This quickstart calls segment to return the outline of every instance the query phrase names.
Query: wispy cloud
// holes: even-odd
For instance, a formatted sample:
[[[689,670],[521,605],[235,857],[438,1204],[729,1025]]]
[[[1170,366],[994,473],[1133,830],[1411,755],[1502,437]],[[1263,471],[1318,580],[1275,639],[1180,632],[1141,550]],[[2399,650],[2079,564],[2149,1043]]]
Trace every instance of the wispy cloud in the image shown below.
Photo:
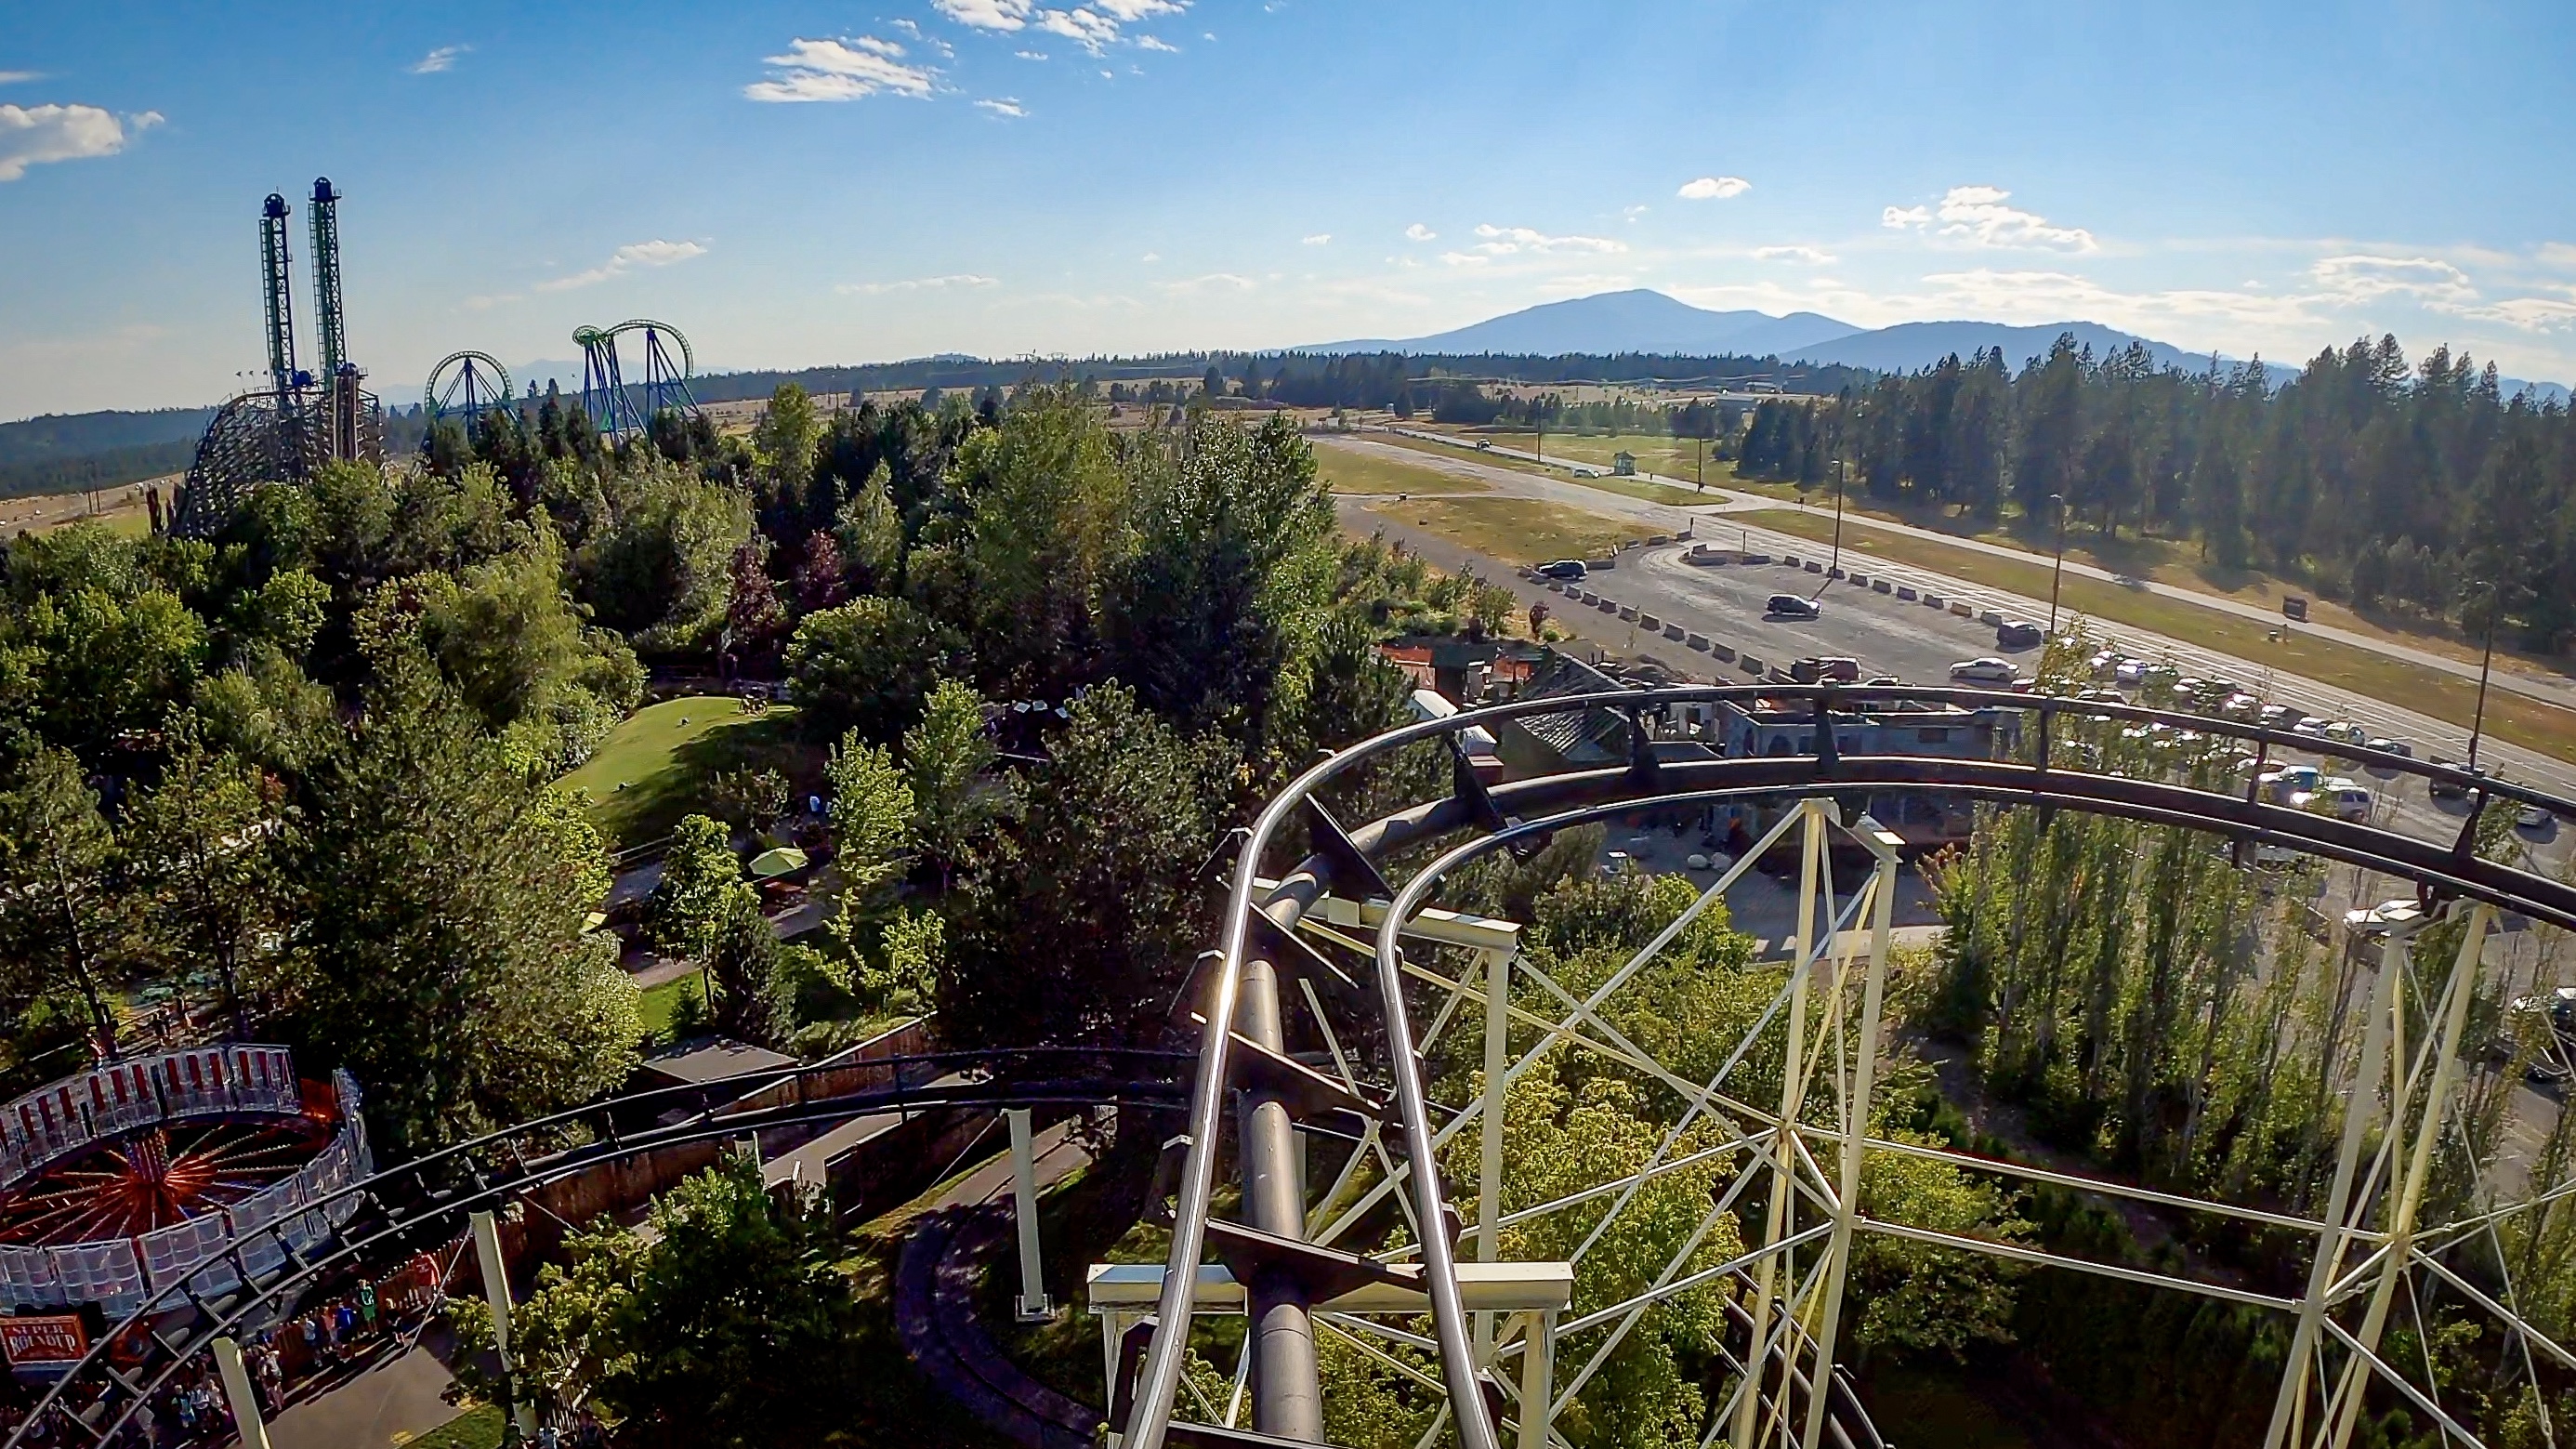
[[[1008,32],[1022,30],[1035,7],[1032,0],[934,0],[934,8],[950,20],[970,27]]]
[[[155,110],[120,119],[115,113],[94,106],[50,104],[28,107],[0,103],[0,183],[18,181],[31,165],[110,156],[123,150],[129,139],[128,124],[135,135],[161,123],[163,117]]]
[[[1743,178],[1732,176],[1703,176],[1684,183],[1676,193],[1680,198],[1695,200],[1730,199],[1743,194],[1751,189],[1751,183]]]
[[[2088,253],[2099,250],[2094,234],[2083,228],[2054,226],[2037,213],[2005,204],[2012,192],[1985,184],[1951,187],[1936,206],[1884,207],[1881,226],[1901,230],[1925,230],[1940,222],[1936,235],[1979,246],[2041,249]]]
[[[1328,245],[1332,239],[1332,235],[1328,233],[1316,233],[1301,237],[1301,244],[1307,246],[1321,246]]]
[[[1136,46],[1141,50],[1168,53],[1178,53],[1180,48],[1151,35],[1138,36],[1135,42]]]
[[[1218,272],[1187,279],[1158,284],[1164,292],[1179,295],[1189,295],[1212,291],[1230,291],[1241,292],[1254,290],[1258,284],[1252,279],[1237,274]]]
[[[0,70],[0,85],[25,83],[43,78],[41,73],[30,71],[8,70]]]
[[[424,57],[407,68],[410,74],[423,75],[442,73],[452,70],[459,57],[472,51],[473,47],[469,44],[458,44],[438,47],[428,52]]]
[[[976,107],[987,110],[998,116],[1017,119],[1026,117],[1030,112],[1015,98],[980,99],[973,103]]]
[[[902,58],[907,52],[899,43],[871,35],[850,39],[793,39],[786,54],[765,58],[774,74],[744,87],[745,98],[768,103],[845,102],[888,91],[917,99],[931,95],[938,72],[932,67],[908,64]]]
[[[549,292],[572,290],[611,280],[637,269],[660,268],[707,255],[709,248],[695,241],[656,240],[619,246],[606,263],[582,272],[535,283],[535,290]]]
[[[1043,52],[1022,49],[1014,52],[1015,58],[1042,63],[1050,58]]]
[[[881,295],[957,289],[980,289],[1001,285],[998,278],[976,274],[952,274],[947,275],[882,282],[841,284],[834,289],[842,294]]]
[[[1487,223],[1475,227],[1475,235],[1488,239],[1475,246],[1475,251],[1491,256],[1509,255],[1525,251],[1544,254],[1570,252],[1609,253],[1627,251],[1626,244],[1614,239],[1576,235],[1552,236],[1527,227],[1498,227]]]
[[[2576,244],[2550,242],[2541,244],[2536,250],[2536,256],[2542,263],[2555,267],[2576,268]]]
[[[1756,260],[1771,261],[1792,261],[1810,264],[1826,264],[1837,260],[1834,256],[1816,247],[1804,245],[1772,245],[1754,248],[1750,255]]]
[[[2464,304],[2479,296],[2464,271],[2449,262],[2424,256],[2398,257],[2359,254],[2326,257],[2313,264],[2309,273],[2322,292],[2346,302],[2365,302],[2392,296],[2414,298],[2430,304]]]
[[[1180,14],[1187,9],[1187,0],[1093,0],[1068,8],[1043,8],[1033,0],[933,0],[935,10],[953,22],[972,28],[1007,33],[1033,28],[1071,40],[1095,57],[1121,39],[1122,27],[1149,19]],[[1170,52],[1178,48],[1150,35],[1133,41],[1141,49]],[[1024,50],[1016,53],[1023,59],[1043,60],[1043,53]]]
[[[1409,241],[1420,243],[1436,239],[1438,234],[1422,223],[1416,222],[1407,226],[1403,234]]]

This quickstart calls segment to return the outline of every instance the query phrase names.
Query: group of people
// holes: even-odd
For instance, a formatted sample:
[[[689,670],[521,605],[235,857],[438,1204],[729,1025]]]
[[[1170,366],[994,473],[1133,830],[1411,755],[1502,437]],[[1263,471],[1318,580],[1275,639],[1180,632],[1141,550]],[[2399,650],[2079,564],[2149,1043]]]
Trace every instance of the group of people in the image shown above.
[[[272,1418],[285,1409],[291,1385],[362,1361],[387,1339],[425,1322],[445,1303],[444,1276],[438,1256],[424,1251],[392,1274],[308,1306],[301,1314],[259,1331],[241,1344],[243,1365],[264,1417]],[[146,1448],[227,1441],[236,1434],[232,1408],[210,1354],[201,1354],[173,1372],[118,1443]],[[35,1386],[10,1382],[0,1373],[0,1434],[6,1439],[32,1407]],[[88,1438],[49,1419],[35,1426],[29,1441],[41,1444],[88,1444]],[[584,1442],[570,1436],[558,1436],[565,1446]]]

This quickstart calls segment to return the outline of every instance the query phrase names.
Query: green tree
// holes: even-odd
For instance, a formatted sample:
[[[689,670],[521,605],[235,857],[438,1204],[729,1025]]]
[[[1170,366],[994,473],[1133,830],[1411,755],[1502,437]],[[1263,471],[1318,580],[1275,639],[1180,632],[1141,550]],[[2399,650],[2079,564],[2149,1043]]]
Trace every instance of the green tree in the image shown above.
[[[996,760],[995,748],[986,730],[984,698],[963,681],[943,679],[930,691],[921,720],[903,735],[900,748],[914,805],[913,832],[928,855],[939,862],[944,872],[965,860],[971,845],[996,811],[996,792],[982,782],[983,773]]]
[[[834,866],[842,882],[839,907],[828,927],[856,956],[861,928],[884,912],[888,894],[909,868],[916,802],[911,787],[886,746],[868,744],[854,730],[833,750],[825,769],[832,794],[828,806],[835,851]]]
[[[711,1024],[720,1035],[772,1049],[784,1043],[794,1026],[787,989],[781,974],[781,955],[777,937],[750,892],[733,894],[712,936],[705,974],[711,997]]]
[[[614,943],[583,933],[609,877],[599,842],[572,801],[535,783],[424,659],[397,654],[365,696],[363,713],[344,741],[311,769],[282,852],[300,926],[283,990],[286,1024],[320,1067],[347,1066],[367,1088],[371,1126],[390,1150],[403,1153],[591,1097],[623,1080],[635,1060],[634,987],[615,966]]]
[[[275,841],[283,825],[281,791],[254,767],[207,748],[192,725],[181,730],[159,783],[137,795],[125,812],[122,845],[125,904],[154,975],[180,980],[200,969],[211,969],[238,1039],[252,1038],[244,1004],[245,977],[264,952],[262,942],[287,924],[281,912],[284,884],[276,874]]]
[[[699,958],[711,948],[717,931],[738,900],[750,895],[728,830],[721,820],[694,813],[679,820],[663,858],[661,873],[648,902],[653,934],[664,949]]]
[[[969,582],[967,628],[979,680],[995,696],[1058,700],[1091,678],[1100,648],[1093,604],[1124,544],[1129,487],[1105,421],[1066,389],[1041,389],[1024,394],[996,428],[979,429],[960,447],[954,472],[956,489],[972,504],[970,531],[962,554]]]
[[[785,654],[792,700],[801,708],[804,727],[821,738],[837,739],[854,729],[865,740],[892,742],[919,718],[928,684],[946,672],[953,649],[952,635],[901,599],[864,597],[805,618]]]
[[[891,468],[881,460],[840,506],[835,526],[854,588],[863,593],[892,594],[901,588],[905,542],[902,519],[891,493]]]
[[[1187,970],[1213,934],[1211,894],[1171,865],[1208,859],[1224,832],[1239,756],[1220,738],[1185,736],[1141,709],[1130,691],[1111,684],[1087,692],[1048,741],[1049,759],[1019,786],[1027,808],[994,839],[950,897],[952,937],[939,989],[945,1029],[960,1043],[1141,1043],[1159,1040]]]
[[[683,1182],[653,1203],[643,1236],[605,1220],[566,1239],[564,1264],[541,1268],[537,1289],[512,1315],[513,1338],[539,1388],[540,1408],[560,1414],[593,1404],[618,1426],[618,1442],[652,1449],[825,1443],[843,1428],[853,1402],[868,1396],[849,1345],[864,1333],[856,1298],[837,1265],[843,1249],[828,1196],[816,1187],[774,1192],[754,1160],[733,1157]],[[469,1345],[489,1343],[489,1324],[468,1313]]]
[[[784,382],[777,387],[750,437],[762,485],[764,515],[775,511],[781,523],[802,515],[808,491],[814,481],[817,446],[823,431],[810,395],[799,385]]]
[[[28,762],[0,799],[0,962],[19,976],[8,994],[23,1000],[76,991],[86,1009],[96,1052],[112,1057],[117,1051],[117,1021],[110,1007],[122,937],[110,900],[108,870],[118,845],[77,760],[64,750],[44,749]]]

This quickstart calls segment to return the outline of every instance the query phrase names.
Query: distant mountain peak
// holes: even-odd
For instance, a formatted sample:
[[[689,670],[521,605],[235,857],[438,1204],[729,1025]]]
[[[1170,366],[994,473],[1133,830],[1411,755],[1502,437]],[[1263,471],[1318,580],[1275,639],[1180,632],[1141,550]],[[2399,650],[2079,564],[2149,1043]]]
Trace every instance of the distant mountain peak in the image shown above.
[[[1341,353],[1392,350],[1425,353],[1539,355],[1640,353],[1690,356],[1737,355],[1761,356],[1782,353],[1860,331],[1849,324],[1808,311],[1779,316],[1753,310],[1721,311],[1699,308],[1652,289],[1630,289],[1541,304],[1446,332],[1416,338],[1350,340],[1288,349],[1308,353]]]

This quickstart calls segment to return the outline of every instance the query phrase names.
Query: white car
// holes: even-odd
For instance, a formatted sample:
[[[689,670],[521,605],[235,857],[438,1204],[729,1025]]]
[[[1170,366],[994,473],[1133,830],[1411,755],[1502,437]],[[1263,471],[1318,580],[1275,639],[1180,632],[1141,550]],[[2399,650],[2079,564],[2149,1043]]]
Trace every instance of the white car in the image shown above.
[[[2013,664],[2009,661],[1993,656],[1956,662],[1950,668],[1950,677],[1955,681],[1967,682],[2018,683],[2019,676]]]
[[[2349,822],[2367,822],[2373,805],[2372,792],[2347,779],[2336,777],[2324,780],[2317,790],[2294,793],[2289,802],[2293,808],[2318,811]]]
[[[2137,687],[2142,683],[2147,672],[2152,666],[2144,661],[2130,659],[2119,661],[2114,670],[2114,682],[2123,687]]]

